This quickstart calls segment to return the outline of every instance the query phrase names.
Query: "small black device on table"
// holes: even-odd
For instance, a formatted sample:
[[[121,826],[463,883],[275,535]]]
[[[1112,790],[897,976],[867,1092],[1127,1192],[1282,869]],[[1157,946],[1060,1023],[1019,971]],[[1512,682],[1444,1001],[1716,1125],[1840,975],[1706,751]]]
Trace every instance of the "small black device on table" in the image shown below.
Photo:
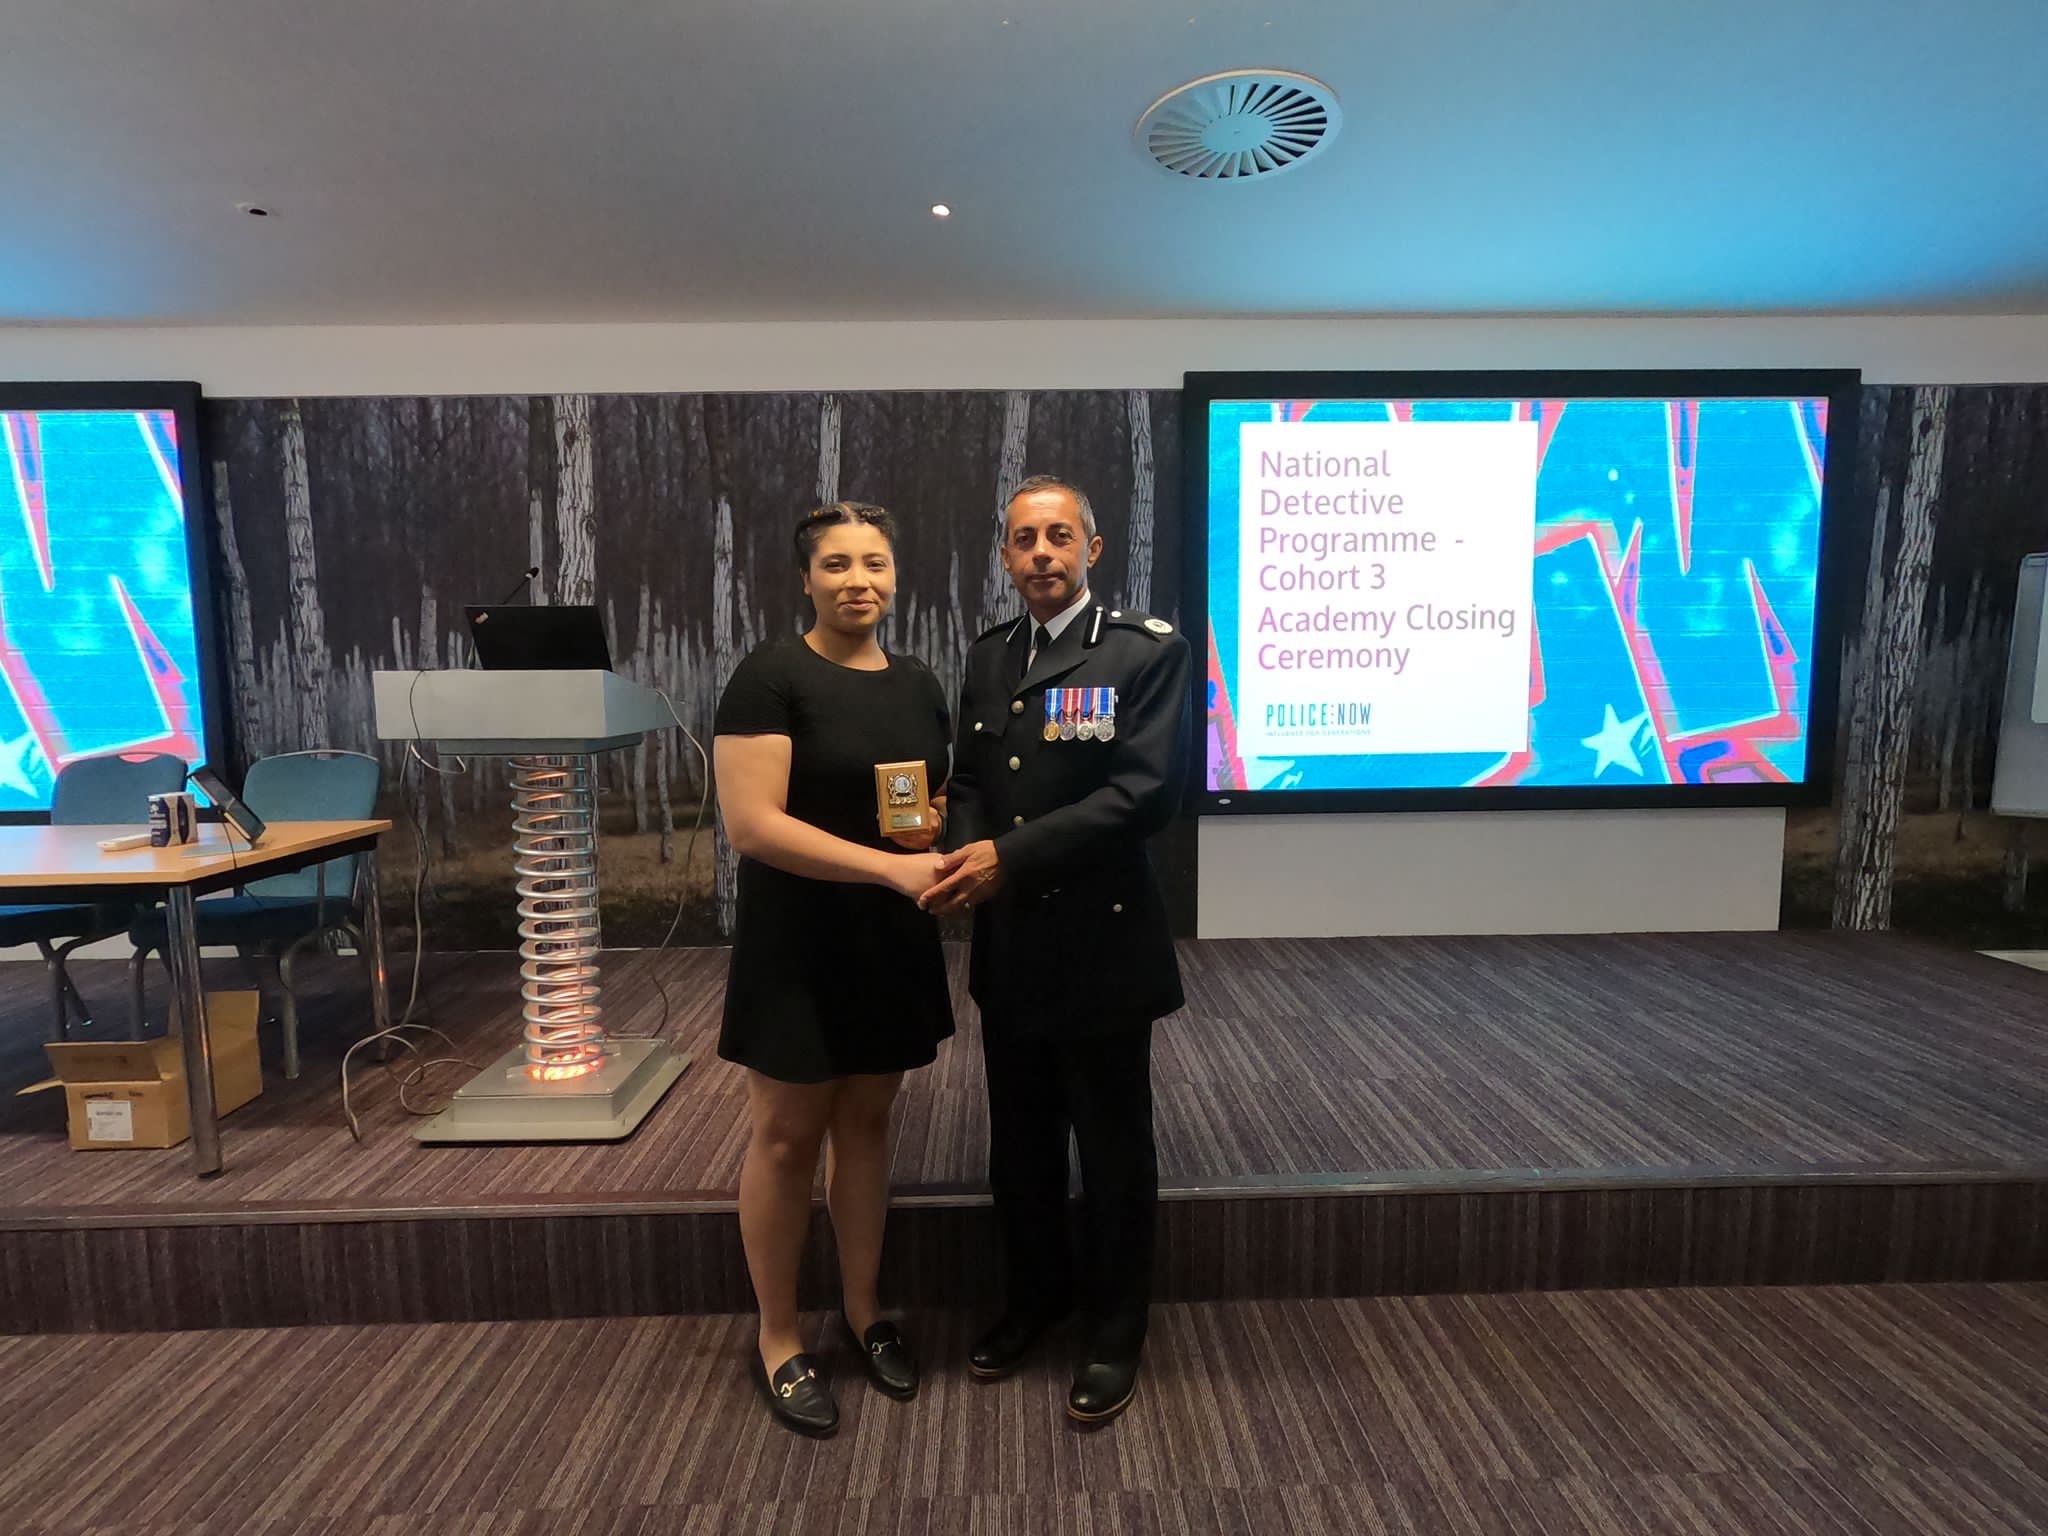
[[[239,797],[235,795],[208,765],[198,765],[191,770],[189,780],[218,808],[225,823],[244,838],[252,849],[265,833],[266,825]]]

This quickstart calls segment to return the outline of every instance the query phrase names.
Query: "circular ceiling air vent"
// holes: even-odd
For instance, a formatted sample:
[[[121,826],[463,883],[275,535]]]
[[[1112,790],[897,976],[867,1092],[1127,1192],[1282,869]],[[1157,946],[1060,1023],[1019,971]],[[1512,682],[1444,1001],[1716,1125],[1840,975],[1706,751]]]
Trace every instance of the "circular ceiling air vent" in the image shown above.
[[[1136,128],[1137,143],[1161,168],[1177,176],[1206,181],[1243,181],[1269,177],[1297,166],[1329,144],[1341,122],[1341,109],[1331,89],[1312,77],[1290,71],[1249,69],[1224,72],[1188,82],[1163,96],[1141,116]]]

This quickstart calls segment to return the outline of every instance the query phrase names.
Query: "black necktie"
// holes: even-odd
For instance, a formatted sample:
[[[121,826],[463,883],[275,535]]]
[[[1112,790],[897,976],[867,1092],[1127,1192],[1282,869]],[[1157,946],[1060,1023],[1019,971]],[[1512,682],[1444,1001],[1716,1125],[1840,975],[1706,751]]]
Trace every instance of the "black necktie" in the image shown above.
[[[1052,638],[1046,626],[1040,624],[1035,628],[1031,655],[1027,665],[1034,664],[1037,658],[1042,655],[1052,642]]]

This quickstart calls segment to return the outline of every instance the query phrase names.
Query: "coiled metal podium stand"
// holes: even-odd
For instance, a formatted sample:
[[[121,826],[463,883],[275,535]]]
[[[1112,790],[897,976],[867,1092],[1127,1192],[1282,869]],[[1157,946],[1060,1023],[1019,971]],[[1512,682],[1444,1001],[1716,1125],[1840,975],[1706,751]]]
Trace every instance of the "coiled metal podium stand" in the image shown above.
[[[434,744],[444,754],[509,757],[513,774],[513,866],[519,913],[523,1042],[458,1090],[445,1111],[422,1122],[415,1135],[422,1142],[612,1141],[629,1135],[690,1064],[664,1040],[610,1037],[602,1020],[599,973],[600,927],[593,753],[635,745],[644,733],[673,723],[660,695],[607,671],[380,671],[372,676],[378,737]],[[548,722],[549,735],[532,735],[534,722]]]

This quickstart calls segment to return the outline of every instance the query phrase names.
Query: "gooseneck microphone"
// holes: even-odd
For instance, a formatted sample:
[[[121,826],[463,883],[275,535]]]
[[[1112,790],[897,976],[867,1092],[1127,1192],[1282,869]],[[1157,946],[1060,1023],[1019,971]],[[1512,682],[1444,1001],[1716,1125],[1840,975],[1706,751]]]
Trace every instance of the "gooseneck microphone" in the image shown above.
[[[525,589],[530,599],[530,583],[540,572],[540,567],[536,565],[528,568],[516,584],[500,602],[499,606],[507,605]]]

